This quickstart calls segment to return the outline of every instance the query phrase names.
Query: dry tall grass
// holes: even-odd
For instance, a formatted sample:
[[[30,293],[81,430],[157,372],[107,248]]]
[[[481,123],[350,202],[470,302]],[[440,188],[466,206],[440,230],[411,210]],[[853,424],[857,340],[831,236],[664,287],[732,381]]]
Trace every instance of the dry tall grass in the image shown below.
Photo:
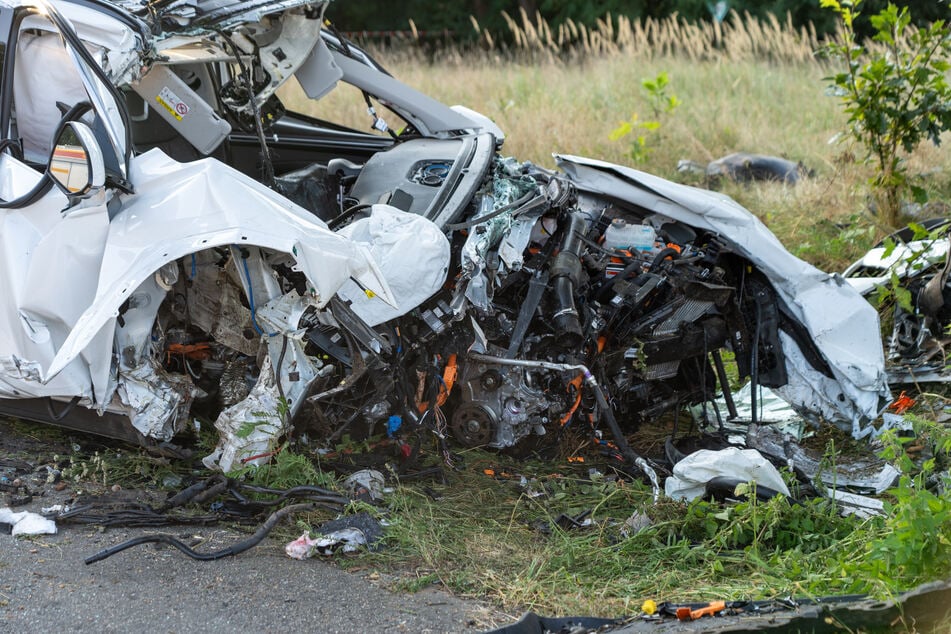
[[[621,17],[607,18],[591,29],[569,22],[554,30],[542,20],[522,14],[519,21],[508,18],[514,44],[502,46],[498,37],[480,30],[480,48],[449,47],[426,52],[410,41],[373,51],[400,80],[448,104],[464,104],[491,117],[508,134],[504,153],[552,167],[552,152],[591,156],[630,165],[628,140],[609,141],[609,132],[636,113],[641,119],[653,117],[640,81],[664,71],[670,76],[669,91],[683,102],[648,139],[652,151],[639,168],[680,181],[676,162],[685,157],[703,162],[737,151],[778,155],[806,163],[818,176],[793,189],[774,184],[728,188],[728,192],[766,221],[791,249],[827,269],[839,269],[866,249],[880,231],[832,249],[822,247],[825,241],[838,239],[839,226],[865,211],[868,168],[853,160],[859,150],[830,140],[846,126],[838,101],[826,94],[830,67],[813,53],[819,44],[812,29],[795,30],[788,21],[757,22],[748,16],[733,15],[723,24],[690,25],[677,18],[639,23]],[[370,121],[361,95],[356,90],[337,89],[318,104],[310,103],[293,87],[282,92],[288,105],[358,129],[368,130]],[[911,158],[912,171],[932,174],[923,182],[937,197],[949,195],[951,158],[944,149],[924,148]]]
[[[521,56],[528,56],[536,61],[611,55],[630,55],[648,58],[676,55],[692,60],[724,59],[734,61],[766,59],[794,62],[810,60],[818,44],[816,32],[811,28],[795,29],[789,16],[783,24],[775,16],[764,23],[747,14],[731,13],[729,19],[721,23],[714,22],[690,23],[676,15],[662,19],[632,20],[626,16],[607,15],[591,27],[569,21],[552,28],[539,13],[531,17],[522,9],[517,20],[503,12],[513,45],[509,48]],[[482,48],[494,50],[503,39],[484,30],[473,20]]]

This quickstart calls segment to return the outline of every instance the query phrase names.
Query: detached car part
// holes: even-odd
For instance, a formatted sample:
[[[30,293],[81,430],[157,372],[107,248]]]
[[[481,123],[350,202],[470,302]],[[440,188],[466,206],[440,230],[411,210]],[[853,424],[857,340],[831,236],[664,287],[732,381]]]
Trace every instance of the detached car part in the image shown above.
[[[934,218],[923,222],[915,228],[908,227],[897,232],[874,247],[860,259],[848,267],[843,274],[848,282],[864,296],[871,297],[881,289],[907,293],[907,303],[895,300],[892,315],[892,330],[887,340],[887,370],[890,383],[899,384],[934,381],[947,383],[951,378],[947,370],[948,327],[951,322],[951,253],[949,235],[951,228],[948,218]],[[897,281],[897,291],[893,286]]]

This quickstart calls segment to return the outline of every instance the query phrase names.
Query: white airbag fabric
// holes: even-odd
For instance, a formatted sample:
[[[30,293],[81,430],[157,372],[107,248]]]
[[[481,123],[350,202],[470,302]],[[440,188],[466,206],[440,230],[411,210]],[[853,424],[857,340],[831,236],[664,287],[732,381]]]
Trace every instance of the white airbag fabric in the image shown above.
[[[670,498],[684,500],[692,500],[705,494],[705,484],[716,477],[727,477],[764,486],[789,496],[789,491],[777,469],[755,449],[742,450],[733,447],[717,451],[709,450],[700,450],[679,461],[673,468],[673,475],[665,481],[665,493]]]
[[[439,290],[445,282],[450,260],[450,243],[435,223],[419,215],[408,213],[387,205],[373,205],[370,218],[358,219],[337,233],[367,248],[383,273],[386,281],[398,304],[398,308],[391,307],[377,298],[368,297],[353,281],[345,284],[338,293],[343,299],[352,301],[351,308],[369,325],[374,326],[400,316],[421,304]]]

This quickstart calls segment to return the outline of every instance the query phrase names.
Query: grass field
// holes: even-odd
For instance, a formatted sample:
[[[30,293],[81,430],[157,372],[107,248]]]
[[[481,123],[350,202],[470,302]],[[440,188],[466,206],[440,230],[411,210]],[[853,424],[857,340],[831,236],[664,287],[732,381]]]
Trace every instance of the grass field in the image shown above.
[[[559,46],[556,32],[549,43],[539,22],[523,18],[512,23],[521,44],[507,49],[425,50],[408,43],[375,52],[378,58],[397,78],[447,104],[463,104],[490,117],[508,134],[503,153],[553,168],[552,152],[589,156],[630,165],[629,140],[610,141],[611,131],[635,114],[642,120],[655,118],[641,82],[666,71],[670,79],[669,91],[683,102],[674,112],[660,117],[661,127],[648,135],[649,155],[639,168],[677,181],[685,178],[676,171],[677,160],[687,158],[703,163],[739,151],[776,155],[802,162],[817,175],[794,189],[771,183],[744,187],[726,184],[724,190],[760,217],[794,253],[826,270],[840,270],[886,232],[867,213],[869,168],[861,163],[861,149],[833,140],[845,127],[846,119],[836,99],[827,95],[828,62],[816,58],[812,51],[819,45],[808,33],[797,33],[781,23],[762,25],[739,19],[724,26],[718,34],[668,22],[653,25],[653,38],[622,20],[592,31],[590,35]],[[370,122],[360,93],[339,88],[315,106],[292,88],[282,95],[288,105],[365,131]],[[944,148],[925,147],[909,159],[912,171],[935,199],[947,201],[951,192],[951,154]]]

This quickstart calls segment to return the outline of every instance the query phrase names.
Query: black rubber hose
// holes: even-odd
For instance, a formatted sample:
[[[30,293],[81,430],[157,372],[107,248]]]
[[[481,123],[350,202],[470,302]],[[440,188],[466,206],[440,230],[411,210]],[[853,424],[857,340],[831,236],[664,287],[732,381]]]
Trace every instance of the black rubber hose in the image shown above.
[[[748,495],[736,496],[735,491],[738,485],[747,483],[746,480],[724,476],[718,476],[713,478],[705,484],[705,488],[706,496],[714,498],[718,501],[722,501],[729,498],[747,498]],[[781,494],[779,491],[770,488],[756,483],[755,488],[756,497],[760,501],[767,501]]]
[[[444,230],[449,231],[456,231],[471,228],[501,215],[506,212],[517,209],[531,201],[536,197],[534,192],[529,192],[516,200],[500,207],[482,216],[460,223],[450,224],[445,226]]]
[[[623,434],[603,391],[603,387],[597,386],[592,390],[595,394],[599,406],[605,418],[620,452],[633,468],[637,461],[643,459],[630,446]]]
[[[210,561],[236,555],[252,548],[262,541],[278,523],[282,519],[289,514],[312,510],[318,507],[318,503],[306,503],[287,506],[272,513],[251,537],[227,548],[209,553],[201,553],[195,551],[182,542],[168,535],[149,535],[137,537],[110,548],[101,551],[85,559],[87,565],[100,561],[129,548],[146,543],[164,543],[175,548],[194,559],[202,561]]]
[[[679,256],[679,252],[677,250],[670,247],[665,247],[658,252],[653,259],[649,269],[651,271],[655,270],[667,257],[671,257],[675,259]]]
[[[184,505],[200,494],[201,494],[217,484],[221,487],[215,495],[224,491],[227,487],[227,479],[221,475],[216,475],[196,483],[182,490],[173,496],[166,500],[165,504],[160,507],[164,510]]]
[[[326,496],[334,499],[342,504],[347,504],[350,500],[334,491],[324,488],[312,485],[302,485],[296,486],[286,489],[281,489],[245,484],[238,485],[242,490],[254,493],[270,494],[279,496],[283,498],[306,495],[319,495]]]
[[[595,294],[597,301],[603,303],[608,300],[613,288],[614,283],[625,280],[633,273],[642,269],[642,263],[640,259],[634,259],[621,271],[616,275],[602,282]],[[666,247],[657,253],[649,266],[648,271],[653,271],[668,257],[672,257],[675,261],[680,254],[676,249]]]
[[[372,203],[359,203],[350,207],[337,216],[330,220],[327,224],[330,230],[334,231],[344,222],[358,212],[372,207]]]
[[[567,229],[563,238],[559,254],[555,257],[550,268],[550,273],[552,280],[552,288],[555,298],[555,311],[553,315],[553,323],[556,331],[563,337],[562,344],[566,347],[574,347],[580,343],[583,337],[583,332],[580,319],[574,299],[576,285],[580,283],[582,268],[580,259],[582,242],[586,221],[580,213],[569,214]]]

